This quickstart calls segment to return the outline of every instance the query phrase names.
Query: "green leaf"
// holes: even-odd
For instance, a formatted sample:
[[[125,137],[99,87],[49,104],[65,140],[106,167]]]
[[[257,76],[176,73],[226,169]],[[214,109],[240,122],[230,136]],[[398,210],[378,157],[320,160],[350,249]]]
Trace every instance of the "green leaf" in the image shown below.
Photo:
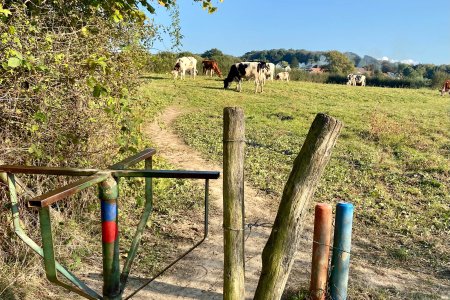
[[[107,91],[106,88],[99,84],[97,84],[94,86],[93,95],[94,97],[98,97],[107,95]]]
[[[12,68],[15,68],[21,66],[22,62],[22,60],[16,57],[10,57],[8,60],[8,66]]]

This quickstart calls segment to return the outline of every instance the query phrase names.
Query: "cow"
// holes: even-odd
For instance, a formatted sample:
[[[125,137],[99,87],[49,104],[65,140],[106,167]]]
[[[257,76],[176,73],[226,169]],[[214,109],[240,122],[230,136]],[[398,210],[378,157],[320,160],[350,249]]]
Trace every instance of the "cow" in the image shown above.
[[[231,82],[236,81],[237,85],[236,90],[240,92],[242,91],[242,82],[244,78],[254,78],[255,82],[255,93],[257,93],[259,86],[263,93],[263,84],[265,76],[264,70],[268,70],[269,69],[268,65],[264,62],[241,62],[232,65],[228,74],[227,78],[224,79],[224,88],[227,89],[230,85]]]
[[[204,60],[202,61],[203,69],[203,74],[207,75],[207,72],[210,71],[210,76],[212,77],[214,73],[217,73],[219,77],[222,77],[222,74],[218,66],[218,65],[217,61],[213,60]]]
[[[180,79],[185,79],[185,74],[187,70],[194,79],[195,79],[197,72],[197,60],[193,57],[182,57],[178,59],[177,60],[173,70],[172,73],[176,79],[179,73],[180,75]],[[173,71],[176,71],[176,73],[174,72]]]
[[[356,85],[355,81],[356,75],[352,74],[348,74],[350,75],[347,75],[347,85],[355,86]]]
[[[288,83],[289,79],[289,72],[281,72],[276,75],[276,80],[286,80]]]
[[[267,63],[268,68],[266,68],[263,70],[265,77],[264,79],[270,79],[272,82],[274,78],[275,66],[273,63]]]
[[[359,85],[361,86],[365,86],[366,84],[366,77],[365,75],[355,74],[349,74],[347,77],[347,85],[355,86]]]
[[[441,92],[441,96],[445,96],[443,95],[447,92],[449,92],[450,95],[450,80],[446,80],[443,85],[442,89],[440,90]]]
[[[356,75],[355,80],[355,85],[359,85],[364,86],[366,85],[366,76],[364,75]]]

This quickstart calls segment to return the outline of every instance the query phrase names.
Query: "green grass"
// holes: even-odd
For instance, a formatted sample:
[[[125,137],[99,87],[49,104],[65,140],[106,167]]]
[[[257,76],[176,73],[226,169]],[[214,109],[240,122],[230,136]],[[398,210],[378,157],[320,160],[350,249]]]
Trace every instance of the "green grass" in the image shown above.
[[[195,80],[175,81],[166,76],[156,75],[144,88],[156,99],[166,99],[166,105],[173,104],[180,106],[188,112],[176,121],[176,129],[189,145],[218,162],[222,161],[222,108],[229,106],[243,106],[246,118],[246,159],[245,163],[246,179],[269,195],[279,199],[294,159],[299,152],[313,119],[318,112],[326,113],[339,119],[345,124],[315,196],[315,201],[333,203],[344,200],[355,204],[354,244],[362,247],[361,255],[375,263],[387,266],[407,264],[411,268],[419,267],[430,272],[436,271],[449,263],[450,243],[450,130],[450,98],[441,96],[434,90],[393,89],[369,87],[364,88],[299,82],[268,82],[263,94],[254,94],[254,82],[244,82],[242,93],[223,89],[223,81],[201,77]],[[365,243],[359,241],[358,236],[371,242]]]

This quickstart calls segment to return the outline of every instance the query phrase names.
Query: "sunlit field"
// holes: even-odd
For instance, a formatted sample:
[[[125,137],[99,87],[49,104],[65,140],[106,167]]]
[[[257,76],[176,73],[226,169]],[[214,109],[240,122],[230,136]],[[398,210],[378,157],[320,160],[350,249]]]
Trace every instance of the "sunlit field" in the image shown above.
[[[222,81],[216,78],[199,77],[195,80],[175,81],[168,76],[159,74],[145,77],[142,91],[151,103],[162,105],[176,105],[186,112],[175,124],[178,134],[184,138],[187,144],[200,151],[206,157],[218,162],[222,161],[222,113],[224,106],[243,106],[246,118],[246,180],[278,202],[294,159],[298,154],[316,113],[323,112],[344,121],[344,126],[315,196],[315,202],[325,202],[334,204],[340,201],[347,201],[355,204],[355,214],[353,235],[356,259],[362,257],[371,264],[379,266],[417,270],[431,274],[438,280],[448,281],[448,267],[450,255],[450,175],[450,97],[441,97],[436,90],[422,89],[398,89],[319,84],[302,82],[267,82],[263,94],[255,94],[253,81],[244,82],[242,93],[234,92],[235,83],[230,90],[224,90]]]

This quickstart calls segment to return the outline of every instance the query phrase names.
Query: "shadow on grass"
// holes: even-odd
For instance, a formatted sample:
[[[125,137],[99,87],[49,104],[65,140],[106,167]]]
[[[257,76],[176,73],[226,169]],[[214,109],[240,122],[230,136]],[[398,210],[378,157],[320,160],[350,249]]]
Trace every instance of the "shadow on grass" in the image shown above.
[[[171,79],[169,78],[160,76],[148,75],[143,75],[139,77],[142,79],[147,79],[158,80]]]

